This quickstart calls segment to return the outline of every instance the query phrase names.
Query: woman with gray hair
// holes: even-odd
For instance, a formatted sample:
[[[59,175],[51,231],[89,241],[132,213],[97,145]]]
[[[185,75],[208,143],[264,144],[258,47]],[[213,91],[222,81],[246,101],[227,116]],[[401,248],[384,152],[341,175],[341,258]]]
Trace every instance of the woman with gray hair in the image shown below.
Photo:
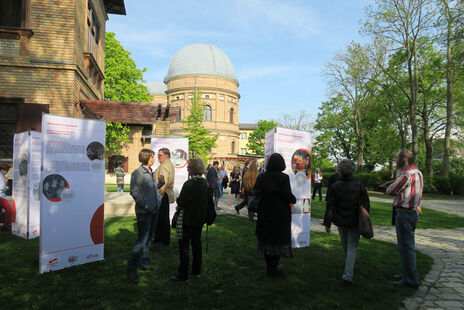
[[[179,246],[180,264],[178,270],[178,275],[172,278],[175,281],[185,281],[188,279],[189,259],[189,244],[192,243],[192,253],[193,257],[191,275],[197,277],[201,275],[202,253],[201,235],[203,226],[206,222],[207,218],[208,199],[208,186],[206,181],[203,177],[206,167],[203,161],[199,158],[193,158],[189,160],[187,168],[189,175],[189,180],[185,182],[177,199],[177,210],[183,210],[182,227],[182,235],[178,242]]]
[[[331,230],[331,224],[334,223],[338,228],[338,230],[345,255],[345,269],[343,275],[343,285],[348,286],[353,285],[353,272],[360,235],[358,225],[359,209],[361,205],[369,212],[370,208],[370,201],[365,187],[359,182],[353,179],[353,175],[355,168],[355,164],[350,159],[343,159],[337,166],[337,172],[340,176],[340,180],[333,185],[328,193],[328,197],[324,219],[325,230],[329,234]]]

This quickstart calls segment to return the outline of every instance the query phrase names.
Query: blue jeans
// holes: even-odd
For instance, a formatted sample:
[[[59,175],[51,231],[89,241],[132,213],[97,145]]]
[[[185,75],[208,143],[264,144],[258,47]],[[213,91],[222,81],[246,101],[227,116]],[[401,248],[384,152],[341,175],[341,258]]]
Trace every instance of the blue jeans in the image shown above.
[[[158,212],[152,214],[136,214],[137,220],[138,237],[135,245],[132,250],[131,256],[128,262],[127,273],[136,274],[138,266],[144,266],[149,265],[149,250],[151,242],[156,225],[158,217]]]
[[[398,250],[399,248],[403,277],[403,281],[412,285],[419,285],[419,279],[416,265],[415,242],[415,237],[414,233],[418,219],[418,212],[413,212],[401,211],[395,210],[396,216],[395,223],[396,227]]]
[[[353,272],[356,259],[356,255],[360,237],[358,227],[338,227],[338,230],[340,237],[345,256],[345,267],[343,275],[343,279],[349,281],[353,281]]]
[[[223,187],[221,182],[219,185],[219,197],[222,198],[223,196]]]
[[[117,187],[117,192],[124,192],[124,184],[118,184]]]

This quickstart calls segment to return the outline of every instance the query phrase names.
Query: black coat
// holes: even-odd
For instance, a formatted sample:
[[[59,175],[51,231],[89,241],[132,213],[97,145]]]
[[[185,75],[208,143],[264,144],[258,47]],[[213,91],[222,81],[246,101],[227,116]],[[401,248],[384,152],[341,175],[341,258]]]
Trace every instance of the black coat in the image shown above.
[[[370,209],[370,201],[365,187],[357,181],[353,179],[342,179],[334,184],[331,188],[328,194],[328,198],[326,206],[326,210],[324,218],[324,225],[330,227],[332,223],[340,227],[358,227],[359,207],[361,204],[369,213]]]
[[[192,178],[184,183],[178,198],[176,200],[179,207],[183,208],[184,212],[183,219],[183,224],[188,226],[197,227],[201,227],[206,221],[207,212],[208,204],[208,188],[206,180],[203,178]]]
[[[296,203],[296,197],[292,194],[288,175],[277,171],[267,171],[259,175],[254,188],[256,197],[261,200],[258,206],[258,218],[256,226],[256,235],[259,241],[274,244],[284,244],[291,243],[291,203]]]

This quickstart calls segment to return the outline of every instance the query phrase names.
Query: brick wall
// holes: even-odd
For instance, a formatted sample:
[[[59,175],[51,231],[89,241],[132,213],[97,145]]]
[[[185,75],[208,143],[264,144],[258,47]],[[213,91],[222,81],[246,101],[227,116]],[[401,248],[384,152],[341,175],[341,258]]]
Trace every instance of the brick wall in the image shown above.
[[[19,56],[20,54],[20,40],[2,39],[0,39],[0,55],[11,56]]]

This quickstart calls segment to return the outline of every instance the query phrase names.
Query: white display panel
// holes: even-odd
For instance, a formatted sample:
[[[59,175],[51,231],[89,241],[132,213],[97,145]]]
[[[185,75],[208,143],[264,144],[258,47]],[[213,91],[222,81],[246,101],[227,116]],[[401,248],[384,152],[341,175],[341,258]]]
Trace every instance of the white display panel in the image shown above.
[[[104,239],[104,227],[105,137],[106,125],[104,121],[57,116],[43,113],[42,120],[42,167],[40,193],[41,204],[40,217],[41,228],[40,235],[40,273],[50,271],[103,259]]]

